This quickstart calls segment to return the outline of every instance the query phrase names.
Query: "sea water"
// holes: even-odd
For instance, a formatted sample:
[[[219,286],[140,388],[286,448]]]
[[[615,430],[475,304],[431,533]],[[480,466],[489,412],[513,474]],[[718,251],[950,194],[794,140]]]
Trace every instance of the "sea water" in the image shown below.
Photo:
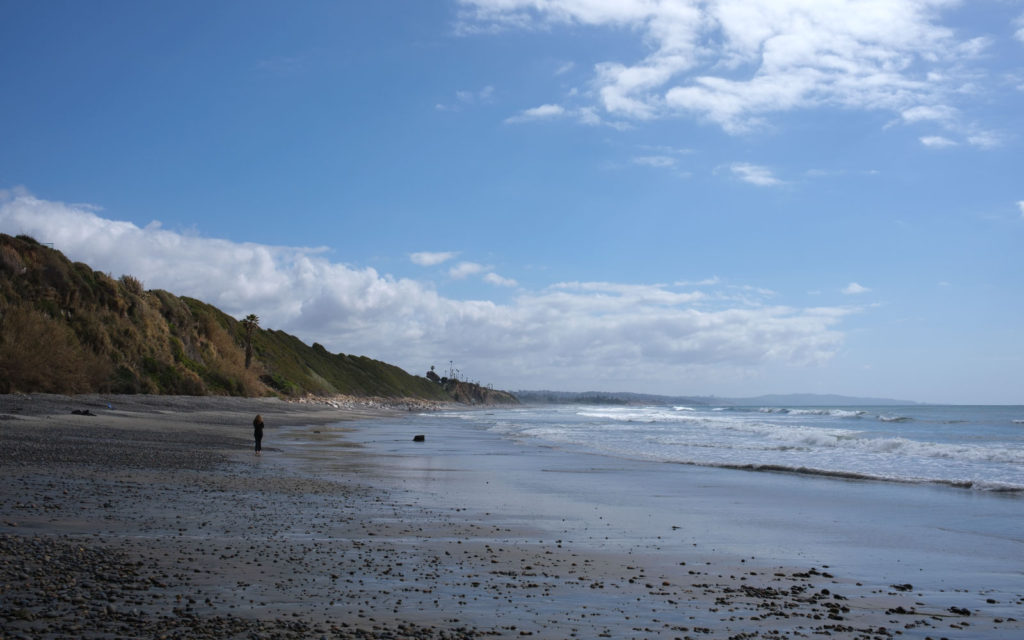
[[[1024,492],[1024,406],[935,406],[931,405],[858,407],[620,406],[568,406],[552,405],[497,412],[489,416],[451,413],[506,437],[609,456],[659,462],[762,471],[777,471],[909,483],[934,483],[985,491]]]
[[[359,475],[402,491],[402,501],[438,508],[477,512],[511,526],[548,529],[551,536],[614,552],[636,553],[648,550],[672,557],[708,554],[802,567],[827,565],[848,578],[883,584],[912,582],[917,587],[956,595],[961,588],[1007,603],[1020,603],[1024,568],[1024,407],[925,406],[893,407],[576,406],[576,404],[411,414],[346,426],[336,437],[352,446],[336,450],[307,442],[308,465],[320,477],[336,472],[331,461],[342,452],[364,462]],[[347,476],[353,468],[350,461],[336,469]],[[412,443],[413,434],[426,434],[425,442]]]
[[[1024,406],[749,407],[724,406],[591,406],[549,405],[482,412],[453,412],[427,419],[454,425],[443,437],[460,439],[459,431],[491,436],[519,448],[509,463],[496,456],[476,463],[503,470],[491,474],[491,499],[511,495],[504,505],[550,515],[575,514],[592,526],[596,513],[609,538],[594,540],[599,544],[632,544],[654,537],[659,545],[712,542],[718,552],[747,553],[780,561],[818,563],[840,568],[849,576],[926,584],[937,591],[961,588],[1006,590],[1019,602],[1024,565]],[[522,473],[505,473],[501,464],[522,467]]]

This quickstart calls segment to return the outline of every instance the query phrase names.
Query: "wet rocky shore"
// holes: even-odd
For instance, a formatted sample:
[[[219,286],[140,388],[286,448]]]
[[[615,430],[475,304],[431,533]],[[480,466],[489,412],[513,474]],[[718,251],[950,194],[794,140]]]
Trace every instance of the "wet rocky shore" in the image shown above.
[[[405,622],[364,624],[313,620],[296,612],[283,616],[239,615],[218,595],[229,576],[202,566],[208,540],[197,538],[191,528],[206,529],[211,521],[194,523],[194,514],[225,515],[218,524],[229,529],[223,539],[250,537],[239,532],[249,527],[221,503],[202,499],[210,494],[247,493],[255,486],[238,471],[237,456],[251,447],[246,423],[259,410],[275,421],[316,423],[375,418],[381,411],[405,410],[407,403],[313,398],[300,403],[215,398],[0,396],[0,462],[6,480],[0,498],[0,638],[321,638],[343,639],[384,638],[455,639],[479,637],[479,632],[454,626],[436,627]],[[327,487],[301,487],[301,480],[264,479],[258,493],[326,491]],[[197,586],[199,575],[215,578]],[[195,505],[182,503],[199,496]],[[232,577],[249,576],[245,569]]]
[[[1012,638],[1023,629],[1017,615],[1006,615],[1024,603],[999,602],[984,611],[975,594],[950,594],[939,601],[909,584],[863,584],[832,575],[827,567],[773,567],[751,557],[724,560],[695,546],[690,555],[666,557],[655,544],[622,552],[601,552],[546,527],[512,523],[498,514],[468,512],[459,506],[422,504],[400,490],[386,490],[370,479],[381,459],[366,461],[358,449],[337,449],[336,460],[347,470],[342,476],[301,473],[284,461],[295,452],[274,425],[307,425],[306,438],[345,431],[345,421],[363,428],[393,409],[218,399],[0,397],[0,467],[5,473],[0,495],[0,638],[423,638],[783,638]],[[269,424],[263,457],[253,456],[250,420],[260,411]]]

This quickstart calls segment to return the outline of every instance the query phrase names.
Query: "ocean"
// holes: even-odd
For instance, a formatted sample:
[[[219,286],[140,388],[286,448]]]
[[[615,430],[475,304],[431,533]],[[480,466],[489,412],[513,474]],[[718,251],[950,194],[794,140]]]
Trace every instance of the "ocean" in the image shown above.
[[[660,462],[761,471],[786,472],[907,483],[941,484],[981,491],[1024,492],[1024,406],[941,406],[933,405],[858,407],[616,406],[572,406],[552,405],[497,412],[484,416],[476,412],[448,414],[508,438],[613,457]]]
[[[289,463],[320,478],[352,479],[386,488],[397,502],[486,522],[510,533],[504,545],[531,544],[541,540],[570,543],[575,550],[650,561],[667,566],[708,562],[763,571],[815,567],[882,592],[892,584],[909,584],[942,607],[984,607],[995,615],[1024,619],[1024,407],[909,406],[863,407],[610,406],[546,405],[397,415],[366,421],[339,423],[337,431],[296,427],[273,434],[291,454]]]

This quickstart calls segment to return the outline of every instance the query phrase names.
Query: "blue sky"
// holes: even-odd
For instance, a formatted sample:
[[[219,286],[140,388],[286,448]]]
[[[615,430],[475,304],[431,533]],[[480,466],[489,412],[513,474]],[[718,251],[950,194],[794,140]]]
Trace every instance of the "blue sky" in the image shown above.
[[[256,312],[267,325],[336,351],[369,355],[417,372],[454,363],[471,379],[509,389],[622,390],[677,394],[841,393],[960,403],[1024,403],[1024,153],[1024,2],[1007,0],[710,0],[488,0],[345,2],[38,2],[3,0],[0,11],[0,232],[31,235],[102,271],[139,276],[146,286],[202,298],[239,317]]]

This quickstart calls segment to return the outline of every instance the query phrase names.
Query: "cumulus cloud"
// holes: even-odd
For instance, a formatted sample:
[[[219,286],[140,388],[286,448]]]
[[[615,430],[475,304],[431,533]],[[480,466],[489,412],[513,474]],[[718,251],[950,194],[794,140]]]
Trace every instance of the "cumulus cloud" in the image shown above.
[[[454,252],[416,252],[409,255],[411,261],[416,264],[423,266],[434,266],[445,262],[455,257],[458,254]]]
[[[648,53],[631,60],[609,60],[595,64],[592,96],[607,115],[638,120],[690,114],[737,134],[763,125],[770,114],[800,109],[830,107],[865,110],[886,110],[913,119],[957,118],[956,110],[947,104],[972,80],[969,64],[992,45],[989,38],[964,39],[938,22],[940,11],[954,3],[949,0],[831,0],[823,3],[804,0],[493,0],[461,0],[460,30],[493,33],[511,29],[547,29],[559,25],[632,30],[645,45]]]
[[[393,277],[369,267],[354,267],[332,261],[325,249],[265,245],[206,237],[104,218],[93,208],[43,200],[22,192],[0,193],[0,232],[28,235],[52,244],[71,258],[113,275],[132,274],[149,286],[203,299],[237,317],[256,312],[267,326],[293,333],[308,343],[318,341],[332,351],[369,355],[420,373],[436,363],[454,359],[468,375],[510,388],[575,388],[580,382],[620,389],[622,380],[665,392],[683,392],[688,382],[699,384],[709,376],[727,376],[778,365],[809,366],[828,360],[838,349],[844,337],[838,325],[856,308],[834,307],[804,308],[767,303],[768,294],[751,288],[743,301],[706,289],[718,285],[718,279],[701,281],[702,290],[680,285],[585,282],[557,283],[537,291],[522,291],[510,302],[451,299],[440,294],[432,283]],[[466,275],[481,273],[492,284],[511,287],[513,283],[476,263],[464,262],[453,268]],[[441,254],[424,253],[420,259],[437,259]]]
[[[866,293],[871,291],[871,289],[863,286],[855,282],[852,282],[844,288],[842,292],[847,295],[856,295]]]
[[[777,186],[783,184],[783,181],[775,177],[769,168],[764,167],[747,163],[733,163],[730,167],[733,174],[741,180],[757,186]]]

